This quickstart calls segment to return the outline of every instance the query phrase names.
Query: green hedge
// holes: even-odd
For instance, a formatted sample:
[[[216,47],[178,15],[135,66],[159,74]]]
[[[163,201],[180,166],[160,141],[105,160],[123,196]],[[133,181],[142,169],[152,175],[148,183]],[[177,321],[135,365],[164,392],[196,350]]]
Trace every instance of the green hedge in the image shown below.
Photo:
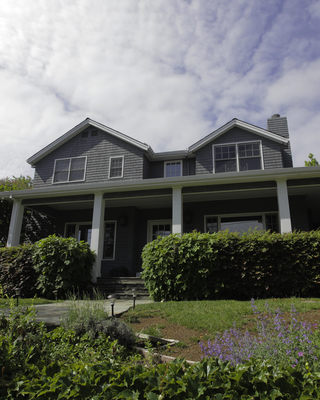
[[[53,235],[39,241],[32,245],[23,245],[18,247],[4,248],[0,248],[0,283],[3,294],[10,297],[16,294],[14,288],[19,287],[21,290],[21,297],[32,297],[39,295],[49,298],[54,298],[53,290],[57,289],[59,297],[74,289],[85,289],[87,285],[91,283],[91,273],[95,258],[94,254],[91,250],[89,244],[83,241],[77,242],[77,240],[72,238],[63,238]]]
[[[297,232],[282,234],[255,231],[241,235],[237,233],[231,233],[224,231],[215,234],[192,232],[181,236],[175,235],[159,238],[145,246],[142,253],[143,265],[142,277],[151,296],[157,301],[165,300],[228,299],[248,300],[253,297],[259,298],[302,296],[318,296],[320,292],[319,282],[320,268],[319,256],[320,252],[320,231],[304,232]]]
[[[38,294],[37,284],[38,274],[33,267],[33,253],[34,249],[33,245],[23,245],[18,247],[0,248],[0,285],[4,295],[11,297],[15,295],[15,288],[20,288],[21,290],[20,297],[31,298]]]

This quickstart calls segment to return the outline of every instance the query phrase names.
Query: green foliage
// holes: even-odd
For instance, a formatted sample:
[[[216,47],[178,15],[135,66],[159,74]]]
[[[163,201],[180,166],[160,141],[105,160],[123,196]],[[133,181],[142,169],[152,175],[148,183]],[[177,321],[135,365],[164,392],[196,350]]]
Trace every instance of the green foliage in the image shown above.
[[[93,294],[94,300],[91,300],[89,296],[84,294],[81,301],[75,293],[67,295],[67,312],[62,316],[61,325],[66,329],[73,329],[78,333],[82,333],[92,331],[94,337],[97,332],[95,326],[102,321],[108,318],[108,314],[105,309],[105,300],[103,296],[100,292],[94,290]]]
[[[204,359],[200,362],[190,365],[183,360],[176,360],[169,364],[150,365],[144,366],[137,355],[130,355],[125,349],[102,334],[93,341],[88,335],[78,336],[71,330],[65,330],[61,327],[47,334],[42,324],[36,324],[34,311],[30,309],[12,314],[7,318],[1,316],[0,343],[0,399],[32,399],[45,400],[68,399],[82,400],[119,399],[205,399],[318,399],[320,395],[320,367],[316,365],[317,370],[312,371],[306,366],[285,367],[267,360],[251,360],[242,365],[233,366],[218,359]]]
[[[33,267],[33,245],[22,245],[18,247],[0,248],[0,285],[4,294],[10,297],[15,296],[15,288],[21,288],[20,296],[31,298],[38,294],[37,283],[38,274]]]
[[[85,289],[89,282],[91,282],[91,273],[95,258],[95,254],[91,251],[88,243],[83,241],[78,242],[73,238],[63,238],[53,235],[34,243],[34,267],[39,276],[37,286],[41,293],[48,297],[53,297],[53,291],[58,290],[59,297],[69,292],[74,288]]]
[[[10,202],[0,199],[0,247],[6,245],[10,222],[12,208],[12,204]],[[8,177],[0,180],[0,191],[7,191],[18,190],[31,189],[33,186],[31,177],[27,176],[25,177],[21,175],[18,177],[13,176],[13,178]],[[21,230],[24,231],[24,224]]]
[[[236,299],[243,300],[253,298],[304,296],[314,296],[319,290],[318,278],[320,274],[319,256],[320,252],[320,231],[304,232],[297,232],[282,234],[254,231],[245,234],[231,233],[225,231],[214,234],[193,232],[181,236],[177,235],[171,235],[157,239],[145,246],[142,253],[143,265],[142,277],[150,294],[155,301],[170,300]]]
[[[306,161],[305,162],[305,166],[318,166],[319,164],[318,162],[312,153],[310,153],[308,157],[310,159]]]

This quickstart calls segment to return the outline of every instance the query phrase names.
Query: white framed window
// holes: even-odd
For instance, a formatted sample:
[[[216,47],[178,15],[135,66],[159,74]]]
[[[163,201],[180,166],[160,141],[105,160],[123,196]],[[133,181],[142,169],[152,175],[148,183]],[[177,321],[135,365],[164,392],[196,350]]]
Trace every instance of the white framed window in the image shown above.
[[[109,178],[122,178],[123,176],[124,156],[120,156],[118,157],[110,157],[109,162]]]
[[[92,226],[93,225],[89,222],[82,222],[78,223],[67,223],[65,226],[65,237],[72,237],[77,239],[77,241],[84,241],[89,243],[89,245],[91,244]]]
[[[53,183],[73,182],[78,181],[84,181],[85,177],[87,157],[77,157],[73,158],[58,159],[55,161],[53,177]]]
[[[86,241],[91,245],[92,226],[91,222],[78,222],[76,223],[66,223],[65,228],[65,237],[72,237],[77,239],[77,241]],[[104,240],[103,255],[103,259],[110,260],[115,260],[116,236],[116,221],[106,221],[104,229]]]
[[[170,235],[172,232],[172,221],[173,220],[170,219],[166,220],[149,220],[148,223],[148,242],[150,242],[156,239],[160,236],[161,237]]]
[[[182,175],[182,160],[179,160],[175,161],[169,161],[164,163],[164,176],[167,177],[181,177]]]
[[[264,230],[274,232],[279,232],[278,213],[250,213],[248,214],[220,215],[208,215],[204,216],[204,222],[205,232],[214,233],[220,231],[227,230],[227,229],[231,232],[245,232],[249,230]]]
[[[263,169],[262,149],[262,145],[261,141],[255,141],[253,142],[243,142],[218,145],[213,145],[213,172],[216,173],[231,172]]]
[[[116,221],[106,221],[105,223],[104,240],[103,255],[103,259],[108,260],[113,260],[115,259],[116,239]]]

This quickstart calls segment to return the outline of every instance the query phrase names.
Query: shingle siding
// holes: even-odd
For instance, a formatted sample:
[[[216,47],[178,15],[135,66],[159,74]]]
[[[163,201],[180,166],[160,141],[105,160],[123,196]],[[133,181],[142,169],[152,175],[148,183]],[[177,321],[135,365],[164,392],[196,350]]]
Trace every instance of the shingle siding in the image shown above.
[[[82,137],[82,132],[57,149],[52,152],[36,164],[36,168],[34,182],[34,187],[38,187],[51,186],[55,160],[58,159],[85,156],[87,157],[86,175],[84,182],[88,183],[105,182],[109,180],[109,161],[111,156],[124,156],[124,169],[123,178],[112,178],[112,181],[117,180],[122,180],[143,179],[143,151],[137,147],[105,132],[99,131],[97,136]],[[64,185],[67,183],[61,183],[60,185]],[[70,181],[68,185],[73,184]]]
[[[246,131],[240,128],[235,127],[203,147],[196,151],[196,174],[205,174],[213,172],[213,152],[212,145],[221,144],[256,141],[258,140],[262,142],[264,169],[283,168],[283,154],[284,150],[282,145],[278,143]],[[287,158],[286,161],[288,163]]]

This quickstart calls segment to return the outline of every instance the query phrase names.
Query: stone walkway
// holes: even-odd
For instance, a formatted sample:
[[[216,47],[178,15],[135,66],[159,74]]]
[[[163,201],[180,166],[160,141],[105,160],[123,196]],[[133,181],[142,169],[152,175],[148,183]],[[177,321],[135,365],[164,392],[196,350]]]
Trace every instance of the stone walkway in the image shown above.
[[[62,317],[68,309],[68,301],[64,301],[64,302],[48,304],[40,305],[36,305],[35,308],[37,312],[36,321],[43,321],[49,324],[59,324]],[[114,315],[120,314],[124,312],[133,307],[133,300],[131,299],[129,300],[116,300],[114,307]],[[107,311],[109,316],[112,314],[111,309],[111,305],[109,300],[103,300],[105,310]],[[150,299],[137,299],[135,303],[136,305],[143,304],[151,303],[154,301]]]

